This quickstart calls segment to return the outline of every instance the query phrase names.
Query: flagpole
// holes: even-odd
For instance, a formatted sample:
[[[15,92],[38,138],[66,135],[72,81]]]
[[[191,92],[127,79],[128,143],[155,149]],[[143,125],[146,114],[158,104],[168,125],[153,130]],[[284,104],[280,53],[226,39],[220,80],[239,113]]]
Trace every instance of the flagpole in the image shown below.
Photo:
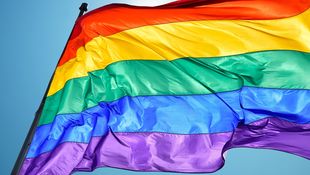
[[[23,144],[21,149],[14,166],[12,170],[11,175],[15,175],[19,174],[21,168],[24,160],[28,151],[30,145],[32,140],[41,115],[42,111],[46,98],[47,94],[51,84],[53,78],[55,73],[56,67],[55,69],[52,76],[51,77],[48,85],[39,107],[35,114],[35,117],[33,121],[30,129]],[[80,11],[78,16],[76,20],[80,17],[88,10],[87,8],[88,4],[83,2],[79,8]],[[68,39],[63,51],[62,54],[63,55],[68,43],[69,39]],[[73,28],[69,37],[70,38],[72,34]],[[58,62],[59,63],[60,59]]]

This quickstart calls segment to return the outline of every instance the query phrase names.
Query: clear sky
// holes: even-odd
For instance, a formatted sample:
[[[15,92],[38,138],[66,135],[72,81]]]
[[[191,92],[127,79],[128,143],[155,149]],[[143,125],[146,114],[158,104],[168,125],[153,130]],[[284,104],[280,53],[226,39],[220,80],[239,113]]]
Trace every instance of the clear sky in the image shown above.
[[[15,0],[5,1],[1,1],[0,20],[0,33],[1,37],[0,48],[1,53],[0,58],[0,91],[1,95],[0,102],[1,116],[0,131],[0,174],[5,175],[9,174],[11,170],[34,117],[34,114],[39,105],[53,71],[71,30],[78,12],[78,8],[82,1],[78,0],[65,1],[57,0],[48,1],[36,0],[19,1]],[[212,175],[309,175],[310,165],[310,161],[293,155],[276,151],[251,149],[236,149],[229,151],[225,167]],[[165,0],[123,0],[121,1],[89,0],[89,10],[93,9],[112,2],[125,3],[129,3],[139,5],[154,5],[166,2]],[[149,174],[154,175],[171,175],[175,173],[142,173],[106,168],[101,168],[90,174],[125,175]]]

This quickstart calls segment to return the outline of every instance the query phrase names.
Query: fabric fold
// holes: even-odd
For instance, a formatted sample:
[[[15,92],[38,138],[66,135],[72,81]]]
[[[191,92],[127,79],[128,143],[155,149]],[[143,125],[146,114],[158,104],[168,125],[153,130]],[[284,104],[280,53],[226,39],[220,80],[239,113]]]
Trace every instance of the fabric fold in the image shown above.
[[[93,137],[89,144],[69,142],[61,144],[54,151],[43,154],[35,158],[26,159],[22,169],[21,174],[31,174],[58,173],[69,174],[73,171],[91,171],[99,167],[110,167],[142,171],[160,171],[183,172],[214,172],[224,165],[223,153],[229,149],[234,148],[246,147],[251,148],[265,148],[283,151],[295,154],[310,159],[309,149],[310,143],[307,138],[310,137],[310,124],[298,124],[271,117],[245,125],[239,125],[236,130],[232,132],[209,134],[188,134],[184,135],[180,134],[154,133],[112,133],[110,130],[107,135],[103,137]],[[73,160],[67,161],[69,159]]]

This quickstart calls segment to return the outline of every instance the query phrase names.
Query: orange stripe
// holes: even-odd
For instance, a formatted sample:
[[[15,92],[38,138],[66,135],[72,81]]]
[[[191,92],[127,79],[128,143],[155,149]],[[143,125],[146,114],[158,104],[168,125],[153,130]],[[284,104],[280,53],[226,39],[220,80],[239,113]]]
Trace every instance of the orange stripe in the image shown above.
[[[248,19],[256,20],[257,19],[275,19],[284,18],[297,15],[310,7],[310,0],[306,0],[286,1],[284,4],[282,0],[235,0],[227,1],[223,0],[217,1],[212,0],[210,1],[204,2],[200,0],[184,0],[182,1],[162,6],[154,7],[137,7],[126,5],[114,4],[102,7],[87,14],[78,20],[74,28],[73,33],[69,41],[64,53],[61,58],[58,66],[62,65],[69,60],[76,56],[77,49],[84,45],[92,39],[100,35],[103,36],[107,36],[126,30],[143,26],[177,22],[200,20],[229,19],[237,20]]]

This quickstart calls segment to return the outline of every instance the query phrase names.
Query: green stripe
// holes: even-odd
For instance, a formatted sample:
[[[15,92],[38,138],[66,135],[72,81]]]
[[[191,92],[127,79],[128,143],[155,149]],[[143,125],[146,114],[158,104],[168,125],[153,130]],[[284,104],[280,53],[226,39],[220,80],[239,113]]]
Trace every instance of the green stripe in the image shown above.
[[[51,123],[57,114],[70,113],[78,113],[87,108],[93,107],[101,101],[112,101],[125,96],[171,95],[182,95],[205,94],[235,90],[245,86],[272,88],[299,89],[310,89],[310,54],[296,51],[265,51],[225,57],[211,58],[185,58],[172,61],[147,61],[143,60],[135,61],[122,61],[109,65],[107,68],[89,73],[89,76],[70,80],[66,83],[64,88],[51,96],[47,97],[39,124],[39,125]]]

